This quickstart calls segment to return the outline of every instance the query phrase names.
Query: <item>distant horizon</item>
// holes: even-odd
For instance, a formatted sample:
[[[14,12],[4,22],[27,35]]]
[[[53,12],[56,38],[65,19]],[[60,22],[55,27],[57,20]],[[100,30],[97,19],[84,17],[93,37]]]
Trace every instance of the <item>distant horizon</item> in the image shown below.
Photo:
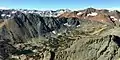
[[[120,10],[120,5],[119,4],[120,0],[81,0],[83,1],[79,0],[0,0],[0,9],[22,9],[35,10],[33,9],[38,10],[52,10],[63,9],[78,10],[85,9],[91,7],[101,9],[116,10]]]
[[[113,11],[113,10],[117,10],[120,11],[120,8],[99,8],[91,7],[79,8],[74,9],[72,8],[55,8],[57,9],[51,8],[36,8],[30,9],[32,8],[12,8],[4,7],[0,7],[0,9],[6,9],[4,10],[11,9],[15,9],[15,10],[19,9],[17,10],[21,9],[25,10],[23,9],[32,10],[45,10],[43,11],[50,10],[55,10],[64,9],[68,9],[74,11],[81,10],[89,8],[101,9],[105,9]]]

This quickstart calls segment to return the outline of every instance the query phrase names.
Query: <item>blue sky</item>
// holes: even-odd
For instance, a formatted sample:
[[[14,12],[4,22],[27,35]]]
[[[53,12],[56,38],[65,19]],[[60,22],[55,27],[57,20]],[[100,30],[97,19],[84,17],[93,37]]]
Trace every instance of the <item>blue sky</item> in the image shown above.
[[[0,7],[3,8],[8,8],[21,9],[19,8],[26,9],[24,8],[29,9],[58,9],[65,8],[74,9],[78,9],[90,7],[101,8],[115,8],[119,9],[120,7],[120,0],[0,0]]]

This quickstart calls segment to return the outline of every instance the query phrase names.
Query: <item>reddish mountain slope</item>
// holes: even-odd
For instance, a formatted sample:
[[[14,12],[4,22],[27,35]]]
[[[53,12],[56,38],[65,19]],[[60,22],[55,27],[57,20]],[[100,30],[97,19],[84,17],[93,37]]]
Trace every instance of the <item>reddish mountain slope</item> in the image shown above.
[[[118,23],[120,19],[120,12],[115,10],[116,11],[110,11],[105,9],[97,10],[99,9],[89,8],[87,9],[76,11],[64,13],[58,16],[61,17],[67,17],[65,18],[75,17],[81,19],[91,20],[96,21],[103,22],[116,23],[117,22]]]

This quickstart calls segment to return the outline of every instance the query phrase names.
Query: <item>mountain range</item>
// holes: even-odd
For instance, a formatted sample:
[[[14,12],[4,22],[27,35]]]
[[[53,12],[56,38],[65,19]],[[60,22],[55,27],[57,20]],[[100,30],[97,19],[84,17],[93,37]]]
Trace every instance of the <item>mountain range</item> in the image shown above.
[[[0,11],[0,59],[3,60],[119,60],[120,58],[120,47],[119,49],[120,43],[120,17],[120,12],[116,10],[112,11],[105,9],[99,9],[91,8],[87,8],[87,9],[75,11],[72,11],[68,9],[62,9],[54,11],[50,10],[46,11],[33,10],[21,9],[20,10],[10,9],[6,10],[2,9]]]

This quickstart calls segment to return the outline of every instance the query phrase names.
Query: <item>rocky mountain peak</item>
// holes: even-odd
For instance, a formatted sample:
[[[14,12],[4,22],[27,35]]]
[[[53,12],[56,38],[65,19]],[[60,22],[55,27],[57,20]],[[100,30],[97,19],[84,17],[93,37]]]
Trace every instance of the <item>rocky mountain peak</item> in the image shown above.
[[[86,9],[85,10],[86,13],[96,12],[96,9],[92,8],[88,8]]]

